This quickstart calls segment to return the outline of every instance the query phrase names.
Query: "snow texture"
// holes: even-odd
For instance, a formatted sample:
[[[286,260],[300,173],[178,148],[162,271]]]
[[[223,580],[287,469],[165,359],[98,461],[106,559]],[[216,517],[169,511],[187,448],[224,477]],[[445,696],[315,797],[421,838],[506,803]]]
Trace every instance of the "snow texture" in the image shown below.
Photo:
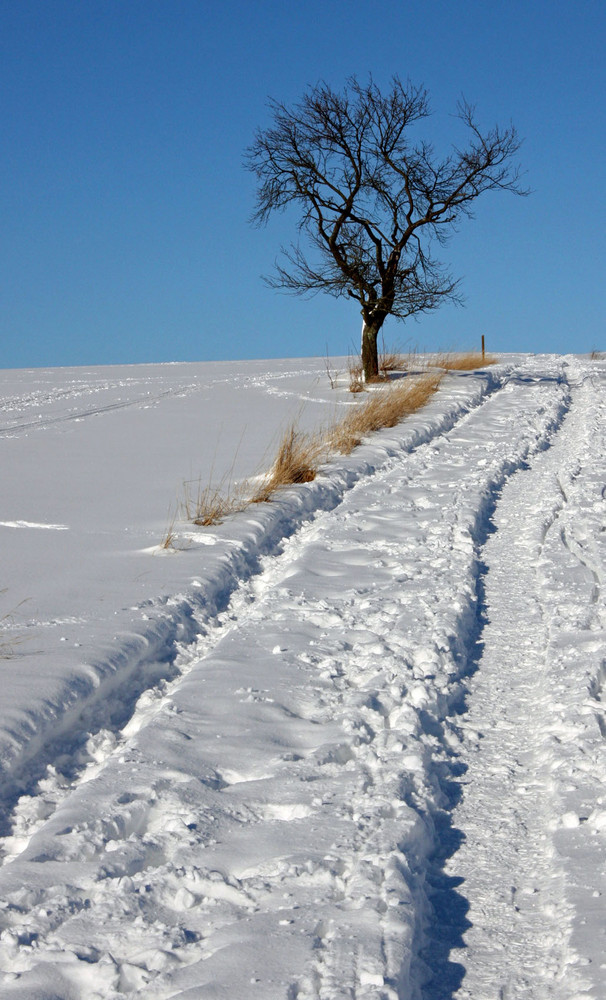
[[[605,549],[606,364],[570,356],[508,356],[492,369],[448,375],[427,408],[323,467],[316,481],[288,489],[210,529],[175,520],[173,548],[159,548],[181,480],[239,478],[267,466],[266,445],[290,419],[313,428],[358,402],[343,390],[330,390],[321,362],[315,360],[0,373],[2,599],[0,741],[0,994],[7,1000],[236,1000],[518,1000],[597,1000],[606,994],[604,895],[606,891]]]

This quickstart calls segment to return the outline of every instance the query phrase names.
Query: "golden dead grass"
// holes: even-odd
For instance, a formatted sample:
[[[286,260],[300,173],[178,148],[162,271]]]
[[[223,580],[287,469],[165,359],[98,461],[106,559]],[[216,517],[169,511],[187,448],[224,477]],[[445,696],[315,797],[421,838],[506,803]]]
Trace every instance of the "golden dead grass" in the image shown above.
[[[373,384],[385,382],[392,373],[405,371],[411,368],[410,355],[405,354],[397,347],[389,348],[383,343],[378,353],[378,375],[370,381]],[[366,385],[363,374],[363,370],[360,357],[350,355],[348,362],[348,369],[350,381],[349,386],[349,392],[357,393],[365,391]]]
[[[275,459],[268,473],[255,485],[244,482],[236,488],[225,490],[220,487],[199,488],[195,494],[191,492],[191,483],[183,505],[186,518],[197,525],[208,526],[220,523],[228,515],[244,509],[251,503],[269,502],[278,490],[286,487],[313,481],[321,464],[334,453],[349,454],[366,437],[380,429],[394,426],[402,419],[425,405],[438,388],[441,378],[439,373],[410,376],[392,387],[376,388],[365,401],[352,406],[344,419],[318,434],[306,434],[291,424],[281,439]]]
[[[336,453],[349,454],[366,437],[383,428],[395,426],[400,420],[424,406],[438,389],[442,377],[441,373],[422,373],[378,386],[363,400],[352,405],[344,419],[316,434],[301,433],[294,424],[290,425],[282,437],[273,463],[268,473],[255,483],[245,482],[225,488],[225,484],[202,486],[201,481],[185,483],[182,511],[186,520],[201,526],[217,525],[230,514],[243,510],[252,503],[269,502],[279,489],[312,481],[316,476],[320,465]],[[164,547],[172,546],[175,535],[172,524]]]
[[[219,523],[227,516],[245,508],[247,503],[242,491],[246,487],[234,487],[231,483],[227,485],[223,482],[217,485],[211,484],[203,486],[200,481],[184,483],[184,493],[181,505],[183,515],[185,519],[199,526],[209,526]],[[175,533],[173,529],[168,545],[173,545]]]
[[[440,353],[431,358],[425,360],[427,367],[436,367],[444,369],[448,371],[469,371],[498,363],[498,358],[493,355],[485,354],[483,357],[481,352],[477,351],[468,351],[470,352],[452,353]]]
[[[404,360],[404,356],[400,353],[396,351],[388,351],[379,356],[379,371],[383,373],[387,373],[401,370]]]
[[[247,481],[234,486],[231,482],[202,486],[201,481],[185,483],[181,508],[185,519],[199,526],[217,525],[229,515],[243,510],[252,503],[268,502],[282,488],[312,481],[316,477],[319,466],[335,453],[348,454],[366,437],[383,428],[392,427],[404,418],[424,406],[437,390],[445,371],[469,371],[497,363],[497,357],[477,351],[442,353],[421,356],[416,350],[407,353],[383,348],[379,357],[379,377],[375,386],[364,385],[359,359],[349,358],[350,392],[364,393],[365,399],[351,406],[345,418],[316,435],[300,432],[294,423],[286,430],[279,444],[276,457],[268,473],[255,482]],[[162,546],[168,548],[173,546],[176,534],[172,523]],[[331,385],[336,386],[337,373],[332,373],[327,359],[327,370]],[[392,382],[390,377],[397,372],[409,374]]]
[[[364,387],[363,370],[360,358],[358,356],[352,357],[350,354],[348,361],[349,385],[349,391],[353,393],[359,393],[364,391]]]
[[[371,384],[384,383],[395,373],[412,372],[435,369],[446,371],[469,371],[498,363],[496,356],[478,351],[449,352],[441,351],[433,355],[419,353],[415,348],[405,353],[398,348],[388,348],[383,345],[378,355],[378,376],[371,380]],[[350,384],[349,389],[353,392],[364,392],[367,386],[363,379],[362,370],[358,359],[350,360],[349,366]]]
[[[378,355],[378,367],[380,376],[387,377],[391,373],[409,370],[415,366],[417,355],[416,349],[405,352],[398,346],[387,346],[383,340]]]
[[[269,472],[263,479],[251,497],[251,502],[255,503],[268,501],[275,492],[282,487],[310,482],[316,477],[318,467],[326,455],[326,444],[324,436],[302,433],[292,424],[282,437],[275,460]]]
[[[402,419],[424,406],[438,389],[441,379],[440,373],[433,373],[416,376],[410,376],[387,388],[374,390],[366,401],[353,407],[345,418],[327,432],[327,437],[330,449],[348,455],[363,439],[376,431],[386,427],[393,427]]]

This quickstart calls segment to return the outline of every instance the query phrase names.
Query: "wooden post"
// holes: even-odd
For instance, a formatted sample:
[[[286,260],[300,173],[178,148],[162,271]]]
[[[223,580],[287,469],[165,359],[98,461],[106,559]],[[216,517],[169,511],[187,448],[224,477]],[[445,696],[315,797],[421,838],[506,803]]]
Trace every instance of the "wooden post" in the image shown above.
[[[482,359],[484,362],[485,358],[485,339],[484,335],[482,335],[481,340]]]

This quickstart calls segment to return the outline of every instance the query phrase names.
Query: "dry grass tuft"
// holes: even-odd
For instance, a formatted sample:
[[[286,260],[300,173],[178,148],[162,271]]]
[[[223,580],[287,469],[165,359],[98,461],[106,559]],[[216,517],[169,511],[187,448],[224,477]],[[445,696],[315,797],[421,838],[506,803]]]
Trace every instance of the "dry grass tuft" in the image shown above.
[[[364,391],[364,387],[363,370],[360,357],[350,355],[348,359],[349,387],[349,391],[353,393],[359,393]]]
[[[325,456],[326,445],[322,436],[302,433],[293,424],[287,429],[280,443],[272,468],[251,497],[251,502],[255,503],[268,501],[275,492],[282,487],[309,482],[315,479],[319,465]]]
[[[351,409],[345,418],[328,432],[328,441],[330,449],[347,455],[362,442],[363,438],[380,429],[395,426],[400,420],[424,406],[439,387],[441,376],[437,374],[423,374],[419,376],[410,376],[392,387],[376,391],[362,404]]]
[[[409,352],[406,354],[398,347],[386,347],[384,340],[378,353],[378,367],[380,376],[386,377],[393,372],[399,372],[407,370],[411,367],[411,360],[415,352]]]
[[[172,550],[175,546],[177,535],[175,528],[175,524],[177,516],[177,512],[173,513],[169,510],[168,524],[163,539],[160,544],[160,549],[167,550]]]
[[[379,358],[379,372],[385,375],[391,372],[403,370],[406,364],[406,360],[402,354],[398,352],[387,352],[381,354]]]
[[[606,354],[596,349],[593,349],[590,354],[590,360],[595,361],[600,361],[606,359]]]
[[[226,487],[223,481],[219,485],[210,484],[203,487],[200,480],[184,482],[183,490],[182,511],[185,519],[199,526],[208,526],[219,524],[228,515],[243,509],[246,505],[242,492],[242,488],[236,488],[230,485]]]
[[[407,371],[410,367],[410,359],[397,348],[386,348],[384,343],[378,353],[378,375],[368,381],[371,385],[387,382],[391,373]],[[365,391],[367,383],[364,378],[360,356],[350,356],[348,362],[348,370],[350,379],[349,392],[358,393]]]
[[[428,367],[438,367],[450,371],[466,371],[473,370],[498,363],[498,358],[493,355],[487,354],[483,357],[480,351],[470,351],[459,353],[449,353],[439,354],[432,358],[427,359],[426,363]]]
[[[247,480],[237,484],[223,481],[217,485],[212,484],[203,487],[200,480],[184,482],[182,509],[185,519],[199,526],[212,526],[220,523],[229,515],[245,509],[249,504],[269,501],[274,493],[283,487],[313,481],[319,465],[326,456],[326,445],[322,437],[302,433],[293,425],[287,429],[280,442],[276,457],[269,472],[256,483]],[[170,528],[164,547],[171,547],[174,534]]]
[[[351,406],[346,417],[337,424],[318,434],[310,434],[299,431],[294,424],[287,429],[280,442],[276,457],[270,470],[254,487],[249,481],[225,490],[222,485],[202,487],[201,481],[184,483],[183,512],[187,520],[201,526],[217,525],[230,514],[243,510],[250,504],[270,501],[275,493],[284,487],[310,482],[316,477],[320,465],[336,452],[348,454],[369,435],[382,428],[395,426],[400,420],[425,405],[438,388],[442,377],[441,373],[423,373],[409,376],[389,385],[385,382],[370,393],[365,401]],[[171,525],[167,533],[166,548],[172,545],[174,533]]]
[[[333,368],[332,363],[328,354],[328,347],[326,348],[325,363],[325,368],[329,383],[332,389],[336,389],[338,382],[340,373],[337,368]]]

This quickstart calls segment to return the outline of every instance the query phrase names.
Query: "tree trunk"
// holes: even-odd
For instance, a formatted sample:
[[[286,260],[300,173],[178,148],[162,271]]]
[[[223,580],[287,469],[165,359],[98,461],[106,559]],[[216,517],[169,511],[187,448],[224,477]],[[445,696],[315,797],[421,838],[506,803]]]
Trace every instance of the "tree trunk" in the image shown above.
[[[364,322],[362,331],[361,352],[361,357],[364,381],[367,382],[378,376],[378,362],[377,339],[381,324],[368,324]]]

